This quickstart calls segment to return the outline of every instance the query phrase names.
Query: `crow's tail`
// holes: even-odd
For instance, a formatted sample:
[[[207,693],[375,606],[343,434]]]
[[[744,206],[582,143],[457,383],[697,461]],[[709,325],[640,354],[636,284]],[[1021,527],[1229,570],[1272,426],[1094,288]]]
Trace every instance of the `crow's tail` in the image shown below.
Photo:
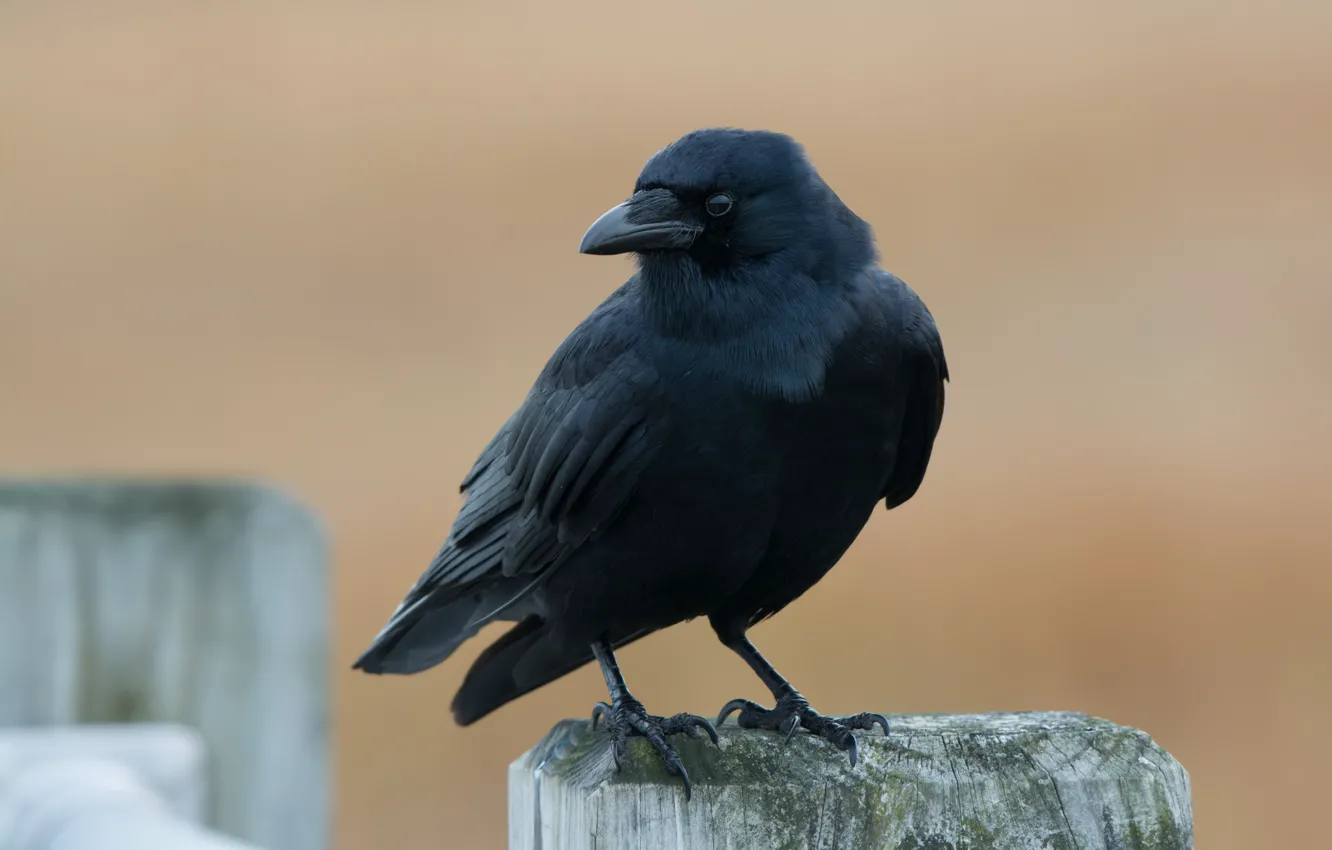
[[[470,669],[452,704],[452,711],[456,722],[464,726],[471,724],[509,702],[580,667],[593,659],[590,646],[570,647],[560,641],[551,639],[545,622],[537,616],[529,616],[503,635],[480,655]]]
[[[433,667],[448,658],[461,644],[478,630],[479,626],[469,623],[479,605],[474,598],[468,597],[443,605],[433,604],[427,599],[418,600],[415,604],[402,606],[376,638],[370,647],[354,664],[353,668],[376,674],[411,674]]]

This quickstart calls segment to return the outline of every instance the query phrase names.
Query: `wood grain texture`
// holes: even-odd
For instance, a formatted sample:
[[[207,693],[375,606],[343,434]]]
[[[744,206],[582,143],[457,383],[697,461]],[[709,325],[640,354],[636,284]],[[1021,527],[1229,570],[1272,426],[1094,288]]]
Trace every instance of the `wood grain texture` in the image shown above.
[[[328,774],[326,658],[328,640],[326,547],[322,528],[304,508],[282,494],[239,482],[0,481],[0,726],[165,721],[196,728],[208,746],[210,825],[248,841],[285,850],[324,850],[328,844]]]
[[[584,850],[631,847],[641,850],[815,848],[826,850],[1005,848],[1009,850],[1186,850],[1193,847],[1189,777],[1183,767],[1143,732],[1077,713],[896,716],[889,737],[861,733],[860,762],[851,769],[845,755],[821,740],[802,733],[786,745],[774,734],[723,726],[719,749],[701,740],[674,739],[694,781],[693,800],[686,802],[677,780],[668,776],[645,741],[635,740],[621,773],[616,774],[606,735],[591,732],[587,721],[562,721],[538,745],[510,765],[509,850]]]

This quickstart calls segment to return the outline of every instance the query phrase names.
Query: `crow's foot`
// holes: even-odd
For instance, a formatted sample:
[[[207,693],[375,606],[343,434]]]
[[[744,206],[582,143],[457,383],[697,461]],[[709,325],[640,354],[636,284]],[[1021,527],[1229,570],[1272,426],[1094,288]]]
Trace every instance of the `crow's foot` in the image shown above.
[[[732,712],[739,711],[738,724],[741,728],[773,730],[783,734],[788,741],[802,727],[811,733],[827,740],[840,749],[849,753],[850,764],[854,767],[857,761],[858,747],[853,730],[869,730],[878,725],[888,735],[888,722],[882,714],[865,713],[839,718],[825,717],[814,711],[799,693],[792,691],[779,698],[774,709],[767,709],[749,700],[735,699],[725,705],[718,716],[717,725],[721,725]]]
[[[666,739],[670,736],[683,733],[696,738],[700,728],[706,733],[714,745],[718,744],[718,736],[711,722],[699,716],[682,713],[666,718],[647,714],[642,704],[632,697],[627,696],[608,704],[601,702],[597,703],[592,712],[592,725],[595,730],[599,721],[604,719],[613,741],[613,753],[617,771],[621,765],[621,759],[628,745],[629,738],[636,736],[647,738],[664,762],[668,772],[683,779],[686,801],[691,797],[691,784],[686,770],[678,754]]]

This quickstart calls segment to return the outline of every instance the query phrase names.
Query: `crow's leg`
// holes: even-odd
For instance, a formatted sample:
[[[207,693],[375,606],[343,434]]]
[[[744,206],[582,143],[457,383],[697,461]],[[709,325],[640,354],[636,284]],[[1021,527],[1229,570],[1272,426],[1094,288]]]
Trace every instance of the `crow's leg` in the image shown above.
[[[666,740],[668,736],[684,733],[696,738],[699,727],[705,731],[715,746],[718,742],[717,734],[712,724],[705,718],[683,713],[666,718],[647,714],[643,705],[630,694],[615,659],[609,642],[602,640],[592,644],[592,650],[599,664],[607,685],[611,700],[610,704],[598,703],[593,709],[592,722],[594,730],[599,720],[604,719],[613,739],[613,750],[617,771],[630,736],[646,737],[662,758],[668,771],[682,778],[687,801],[691,795],[691,784],[686,770],[677,753]]]
[[[738,723],[741,727],[779,731],[789,740],[798,729],[802,728],[831,742],[840,749],[848,753],[852,767],[857,761],[857,742],[852,730],[870,730],[877,724],[888,734],[887,719],[881,714],[866,713],[845,717],[831,718],[820,715],[810,707],[808,701],[767,662],[748,638],[742,634],[722,641],[742,657],[771,691],[776,702],[774,709],[766,709],[749,700],[735,699],[726,704],[718,716],[717,724],[721,725],[732,712],[739,711]]]

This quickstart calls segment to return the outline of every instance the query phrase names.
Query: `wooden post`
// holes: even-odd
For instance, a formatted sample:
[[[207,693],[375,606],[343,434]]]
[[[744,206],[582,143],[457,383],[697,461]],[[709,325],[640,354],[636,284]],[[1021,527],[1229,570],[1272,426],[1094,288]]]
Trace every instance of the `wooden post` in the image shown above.
[[[282,494],[241,483],[70,481],[0,481],[0,726],[27,726],[99,723],[172,722],[195,729],[206,746],[209,791],[205,823],[243,840],[282,850],[327,850],[327,672],[328,620],[326,552],[322,529],[306,510]]]
[[[861,733],[858,766],[826,742],[802,733],[786,744],[775,733],[741,730],[731,722],[721,728],[719,749],[702,740],[674,739],[693,781],[693,800],[686,802],[677,779],[668,775],[646,741],[634,739],[621,773],[615,773],[608,737],[582,721],[563,720],[538,745],[511,765],[509,775],[509,850],[585,850],[630,847],[640,850],[770,850],[787,847],[814,850],[959,850],[1047,848],[1054,850],[1188,850],[1193,847],[1189,778],[1183,767],[1142,732],[1076,713],[1025,713],[1021,714],[890,716],[892,735]]]

